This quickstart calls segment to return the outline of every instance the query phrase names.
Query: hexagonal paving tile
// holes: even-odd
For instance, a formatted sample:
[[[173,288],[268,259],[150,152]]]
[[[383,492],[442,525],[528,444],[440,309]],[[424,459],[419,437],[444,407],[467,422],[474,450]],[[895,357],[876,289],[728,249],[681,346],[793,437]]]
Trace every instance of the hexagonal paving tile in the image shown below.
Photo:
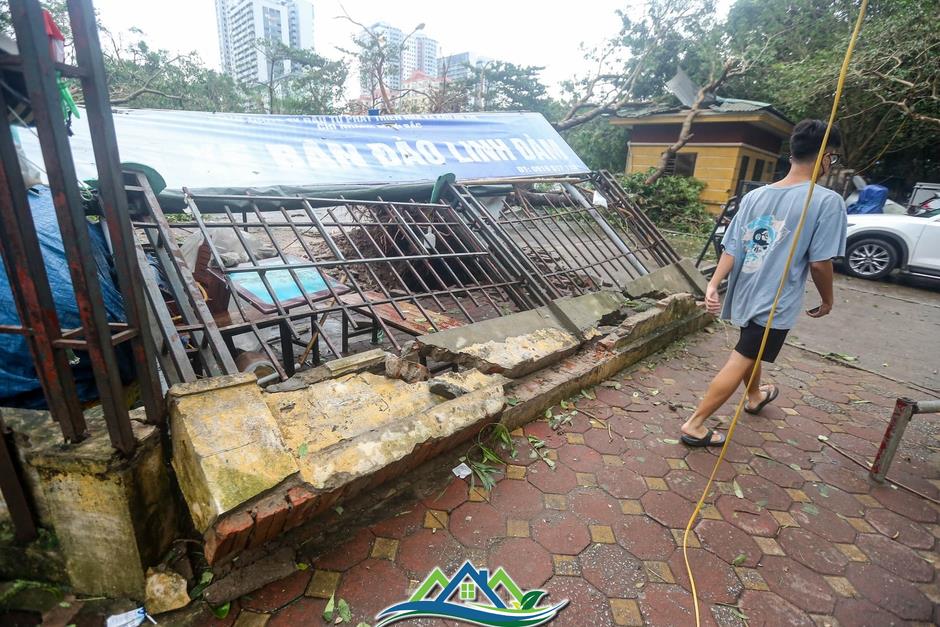
[[[935,575],[933,566],[910,548],[879,534],[859,534],[856,543],[861,550],[866,553],[873,563],[909,581],[927,583],[932,581]]]
[[[747,534],[723,520],[702,520],[697,525],[694,530],[704,548],[716,554],[727,563],[739,566],[756,567],[763,554],[755,542]]]
[[[789,627],[815,627],[816,623],[810,618],[808,614],[779,596],[771,592],[763,591],[746,590],[742,595],[738,605],[742,613],[748,617],[748,624],[761,625],[781,625],[785,624]]]
[[[613,496],[619,499],[636,499],[643,495],[648,489],[646,483],[637,472],[624,466],[605,468],[596,473],[598,485]]]
[[[871,602],[905,620],[930,621],[933,613],[933,606],[928,598],[914,585],[888,572],[874,564],[853,562],[847,567],[846,577],[859,592]]]
[[[614,525],[621,519],[623,515],[618,501],[599,488],[579,488],[569,493],[568,498],[569,509],[582,519],[590,523],[599,523],[607,525]]]
[[[627,445],[622,436],[616,433],[610,433],[605,429],[592,429],[584,433],[585,444],[594,450],[602,454],[613,455],[620,455],[627,449]]]
[[[670,528],[685,528],[694,510],[694,504],[671,491],[649,491],[640,499],[647,514],[656,521]]]
[[[504,538],[489,553],[488,563],[492,573],[500,566],[506,569],[515,582],[525,590],[538,589],[553,575],[553,565],[551,556],[547,550],[529,538]]]
[[[606,597],[599,591],[581,578],[556,575],[550,579],[543,589],[549,593],[545,603],[557,603],[568,599],[568,603],[551,622],[552,627],[584,627],[588,625],[599,627],[612,627],[614,623],[609,609]]]
[[[784,464],[792,469],[792,465],[798,466],[804,469],[811,469],[814,465],[812,453],[802,450],[796,446],[796,441],[791,439],[793,443],[785,442],[766,442],[762,447],[775,461]],[[781,437],[787,436],[782,434]]]
[[[458,541],[468,547],[486,548],[491,539],[503,536],[506,530],[506,515],[485,502],[468,502],[454,510],[451,514],[449,520],[450,531]]]
[[[783,463],[758,457],[751,461],[750,465],[758,475],[767,479],[778,486],[785,488],[800,488],[806,480],[797,472]]]
[[[811,613],[826,614],[831,613],[835,605],[836,597],[833,591],[821,576],[795,561],[785,557],[771,556],[765,556],[762,561],[763,567],[760,573],[771,590],[799,608]]]
[[[405,599],[409,583],[408,576],[395,564],[387,560],[368,559],[358,564],[345,573],[336,592],[336,599],[345,599],[349,605],[353,616],[352,625],[362,621],[372,623],[376,614],[387,606]],[[380,581],[382,585],[375,585]]]
[[[812,503],[794,503],[789,512],[800,526],[831,542],[850,543],[854,541],[856,534],[855,528],[833,512],[825,508]]]
[[[639,602],[642,614],[647,625],[695,625],[695,618],[692,595],[677,585],[656,583],[646,586]],[[707,605],[700,601],[701,625],[712,625],[716,624],[708,609]]]
[[[618,543],[639,559],[661,561],[666,560],[674,551],[676,546],[675,541],[667,528],[646,516],[624,516],[619,523],[613,526],[615,537]]]
[[[735,479],[742,490],[744,497],[751,502],[770,509],[785,511],[789,509],[792,499],[784,489],[764,478],[756,475],[739,475]]]
[[[511,480],[503,480],[498,482],[490,494],[490,503],[498,510],[511,517],[518,518],[528,518],[538,513],[544,508],[543,493],[527,481]]]
[[[696,579],[696,588],[700,601],[715,603],[733,603],[743,589],[742,585],[731,566],[712,553],[700,548],[688,548],[689,565]],[[676,550],[669,560],[669,565],[676,579],[676,583],[685,589],[690,591],[690,585],[681,548]]]
[[[888,485],[878,486],[871,490],[870,494],[887,508],[905,517],[921,523],[933,523],[937,521],[940,514],[932,507],[928,501],[906,491]]]
[[[530,522],[532,538],[553,554],[576,555],[586,548],[590,542],[590,535],[587,524],[571,512],[561,511],[543,514]]]
[[[608,597],[619,598],[636,598],[647,578],[643,564],[620,546],[611,544],[594,544],[579,555],[583,577]]]
[[[724,519],[751,535],[770,537],[775,537],[780,524],[767,510],[755,504],[732,495],[722,495],[716,500],[715,505]]]
[[[669,472],[670,468],[665,457],[644,449],[629,449],[624,452],[621,458],[625,467],[635,471],[642,476],[655,477],[663,477]]]
[[[892,511],[881,508],[871,508],[866,511],[865,518],[871,525],[881,533],[909,547],[916,549],[929,550],[933,548],[936,539],[928,530],[918,523],[909,520]]]
[[[307,623],[314,617],[322,616],[324,610],[328,600],[308,597],[301,597],[279,611],[270,618],[265,625],[265,627],[290,627]],[[204,625],[207,623],[200,623]]]
[[[698,473],[688,470],[678,469],[680,470],[671,470],[666,476],[666,482],[672,490],[691,502],[696,503],[700,497],[707,483],[707,478]],[[717,493],[717,488],[713,485],[711,490],[712,494]]]
[[[372,525],[370,529],[376,537],[383,537],[401,539],[421,528],[422,528],[426,509],[419,503],[411,503],[402,506],[398,512],[390,512],[386,518]]]
[[[829,463],[817,463],[813,468],[814,472],[824,481],[828,484],[835,486],[847,492],[855,494],[868,494],[870,487],[864,471],[860,469],[850,468],[846,468]]]
[[[573,470],[577,472],[594,473],[604,468],[603,460],[600,453],[585,445],[569,444],[562,447],[558,450],[559,461]]]
[[[803,490],[813,502],[843,516],[854,517],[860,517],[864,515],[864,509],[859,500],[852,495],[840,489],[821,482],[812,482],[805,485]]]
[[[422,504],[429,509],[440,510],[449,512],[462,504],[468,500],[469,485],[468,481],[452,476],[447,485],[442,489],[437,487],[432,494],[423,500]]]
[[[549,468],[544,462],[528,467],[526,475],[527,482],[533,485],[544,493],[559,494],[566,494],[577,486],[577,479],[575,471],[564,465],[556,464],[555,468]]]
[[[547,421],[543,420],[537,420],[524,425],[524,431],[527,436],[533,436],[543,441],[548,448],[557,448],[567,443],[565,437],[554,430],[550,427]]]
[[[686,462],[692,470],[707,478],[711,475],[714,466],[718,458],[716,454],[712,454],[704,450],[700,449],[691,451],[686,457]],[[734,468],[727,463],[722,463],[718,470],[715,477],[716,481],[729,481],[733,479],[736,474]]]
[[[600,403],[613,407],[624,408],[630,406],[632,402],[632,398],[625,393],[621,391],[607,387],[601,386],[595,387],[596,400]]]
[[[794,528],[783,528],[777,539],[787,555],[813,570],[824,575],[841,575],[849,561],[845,554],[840,551],[829,542],[804,529]]]
[[[881,626],[898,625],[900,621],[897,617],[862,598],[852,598],[850,599],[842,599],[838,602],[833,615],[840,625],[876,625]]]
[[[313,558],[312,562],[317,568],[326,570],[345,571],[368,557],[374,537],[371,531],[367,529],[360,529],[349,539],[325,554]]]
[[[643,423],[629,415],[614,412],[608,420],[608,421],[614,433],[631,440],[641,440],[648,434]]]
[[[446,572],[450,572],[462,562],[463,548],[455,538],[444,530],[421,529],[401,541],[397,553],[397,563],[415,578],[422,579],[435,567],[439,566]]]
[[[242,607],[261,612],[269,612],[274,611],[288,604],[297,598],[302,596],[313,573],[309,571],[298,571],[289,576],[270,583],[258,590],[242,598],[241,603]]]

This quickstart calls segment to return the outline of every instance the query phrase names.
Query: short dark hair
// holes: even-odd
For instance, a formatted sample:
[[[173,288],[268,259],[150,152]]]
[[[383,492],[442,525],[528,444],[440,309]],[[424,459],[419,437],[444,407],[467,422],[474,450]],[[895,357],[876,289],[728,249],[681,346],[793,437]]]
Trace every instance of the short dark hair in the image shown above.
[[[790,136],[790,148],[791,158],[796,161],[804,161],[814,159],[818,153],[824,137],[827,124],[821,120],[815,119],[804,119],[795,125]],[[827,144],[827,148],[840,148],[842,144],[841,134],[837,126],[832,127]]]

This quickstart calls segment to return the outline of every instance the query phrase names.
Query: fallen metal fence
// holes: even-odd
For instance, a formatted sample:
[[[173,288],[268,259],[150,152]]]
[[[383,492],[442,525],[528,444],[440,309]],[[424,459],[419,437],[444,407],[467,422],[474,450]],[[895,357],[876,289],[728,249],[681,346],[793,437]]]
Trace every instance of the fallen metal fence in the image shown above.
[[[174,366],[163,371],[182,381],[202,374],[179,363],[185,351],[169,349],[175,338],[188,339],[188,333],[201,332],[204,347],[214,346],[208,324],[212,322],[236,362],[245,352],[264,359],[282,380],[295,373],[295,346],[303,347],[301,363],[310,355],[316,363],[323,348],[337,357],[349,354],[351,340],[369,334],[372,343],[388,342],[398,351],[412,337],[540,305],[544,301],[528,289],[522,276],[507,270],[448,204],[374,200],[191,194],[187,191],[186,202],[190,220],[168,222],[155,202],[146,203],[150,218],[135,220],[134,226],[147,234],[148,247],[143,252],[152,254],[163,244],[185,236],[201,238],[196,256],[187,263],[165,249],[158,265],[182,276],[189,270],[205,294],[212,321],[194,311],[176,313],[181,324],[168,325],[173,316],[162,316],[160,335],[164,340],[162,356]],[[183,280],[174,292],[199,300]],[[273,330],[278,348],[271,346],[268,330]],[[201,205],[212,205],[212,211],[204,212]]]

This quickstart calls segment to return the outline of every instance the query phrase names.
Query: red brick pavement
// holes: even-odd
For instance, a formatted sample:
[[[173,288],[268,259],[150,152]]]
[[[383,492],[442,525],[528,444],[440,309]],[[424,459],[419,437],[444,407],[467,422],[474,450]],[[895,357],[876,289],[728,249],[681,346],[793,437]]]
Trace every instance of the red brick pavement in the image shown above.
[[[326,554],[308,556],[310,567],[239,600],[225,624],[321,625],[325,598],[334,592],[350,604],[353,621],[373,624],[376,611],[405,597],[436,565],[452,571],[466,559],[491,567],[504,566],[522,587],[549,590],[549,600],[571,600],[553,624],[587,626],[692,624],[691,597],[680,546],[682,530],[714,462],[718,451],[689,449],[676,442],[678,427],[729,349],[724,332],[691,337],[652,361],[627,370],[597,390],[597,400],[579,400],[580,417],[556,433],[542,420],[515,434],[520,449],[492,493],[471,492],[467,483],[454,477],[425,500],[406,506]],[[756,417],[745,415],[691,542],[689,554],[699,593],[704,625],[842,625],[934,624],[940,621],[940,508],[904,490],[870,485],[865,471],[819,440],[818,436],[859,457],[872,458],[896,396],[924,396],[889,380],[823,360],[791,346],[766,373],[781,388],[780,400]],[[940,419],[921,415],[911,424],[891,474],[934,498],[940,498]],[[532,457],[523,434],[543,439],[555,469]],[[402,624],[445,625],[444,620],[426,620]]]

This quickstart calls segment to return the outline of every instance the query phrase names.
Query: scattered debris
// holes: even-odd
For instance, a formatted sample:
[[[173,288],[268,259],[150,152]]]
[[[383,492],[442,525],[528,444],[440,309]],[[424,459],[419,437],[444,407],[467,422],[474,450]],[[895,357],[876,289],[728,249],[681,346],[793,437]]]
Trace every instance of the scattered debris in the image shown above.
[[[148,569],[146,582],[145,597],[145,603],[148,613],[155,615],[184,607],[189,604],[191,600],[187,590],[187,580],[177,573],[170,571],[160,572],[153,569]],[[206,572],[211,574],[210,570]]]

